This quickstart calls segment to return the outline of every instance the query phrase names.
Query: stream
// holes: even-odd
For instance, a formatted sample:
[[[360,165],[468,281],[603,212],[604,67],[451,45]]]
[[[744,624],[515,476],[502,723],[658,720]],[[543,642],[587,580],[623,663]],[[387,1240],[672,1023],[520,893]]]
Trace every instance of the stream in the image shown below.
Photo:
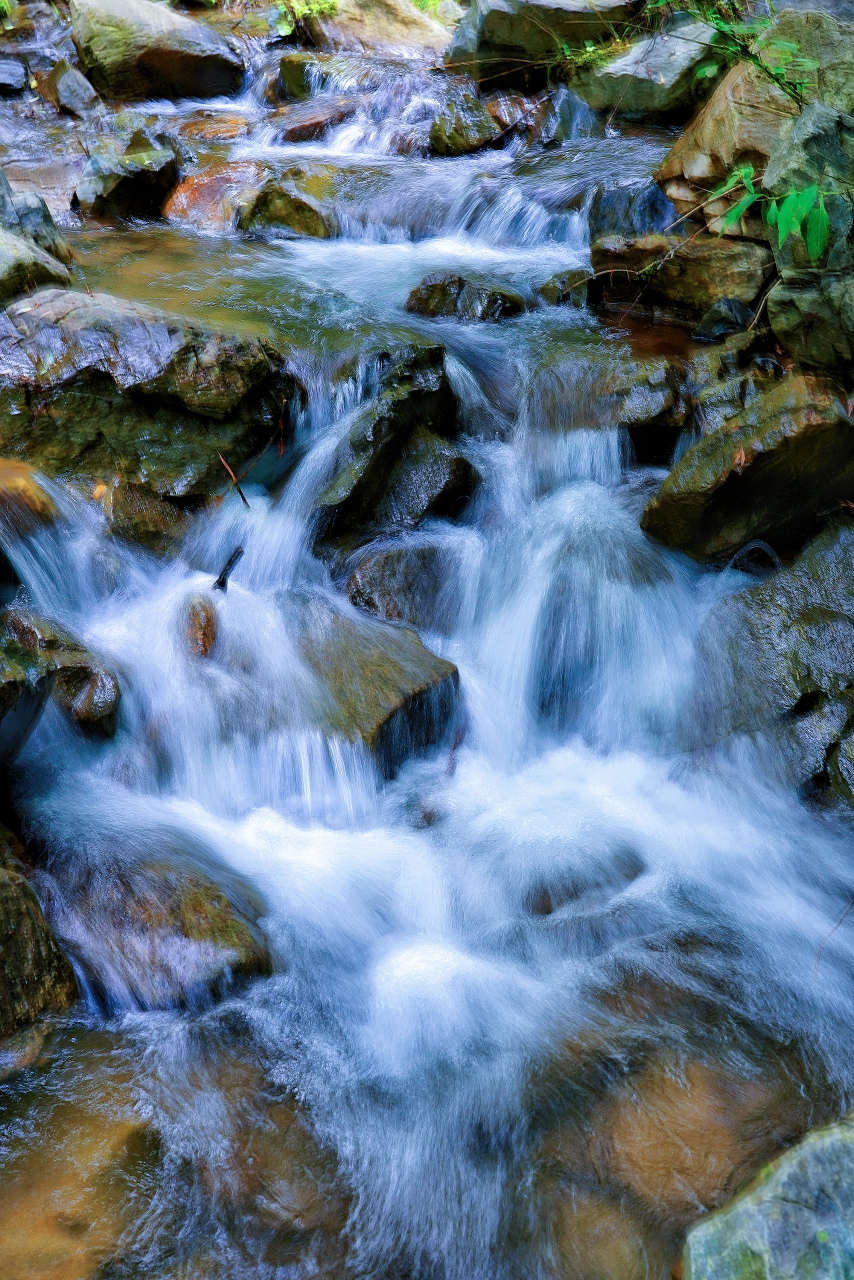
[[[426,120],[439,77],[420,66],[346,58],[316,91],[363,93],[362,110],[315,142],[280,144],[263,88],[271,60],[258,51],[251,85],[238,101],[142,104],[137,113],[177,133],[191,121],[240,118],[238,137],[200,144],[201,162],[269,160],[336,167],[341,234],[331,239],[254,238],[178,219],[151,225],[64,224],[85,285],[283,343],[306,391],[285,473],[269,491],[251,482],[196,517],[176,557],[162,559],[114,540],[96,503],[52,485],[62,522],[6,549],[31,607],[77,634],[118,674],[124,699],[114,739],[86,740],[50,705],[17,764],[20,811],[45,857],[35,882],[86,996],[32,1064],[0,1086],[0,1158],[9,1187],[6,1230],[26,1239],[48,1171],[61,1233],[86,1243],[85,1262],[6,1275],[108,1280],[287,1280],[320,1275],[467,1280],[669,1278],[688,1224],[806,1128],[844,1114],[854,1095],[854,994],[851,921],[834,930],[854,886],[851,826],[799,796],[771,740],[716,733],[727,653],[698,637],[716,601],[757,581],[734,567],[712,572],[647,540],[637,519],[665,471],[638,463],[602,389],[608,370],[649,351],[691,347],[687,337],[595,317],[586,307],[540,306],[493,324],[424,319],[402,310],[409,292],[429,271],[467,271],[531,298],[543,279],[588,262],[587,208],[596,184],[643,184],[670,144],[668,132],[588,128],[555,148],[509,147],[448,160],[400,153],[399,130]],[[315,680],[299,649],[305,603],[326,598],[356,617],[343,591],[344,571],[313,554],[316,502],[353,409],[375,393],[379,354],[407,333],[441,343],[464,425],[460,447],[483,481],[459,520],[431,519],[393,544],[428,550],[442,568],[421,639],[460,670],[461,727],[454,738],[384,781],[366,749],[313,727],[305,711]],[[256,899],[275,971],[207,999],[205,944],[152,941],[132,897],[141,862],[202,868],[225,890]],[[35,120],[12,139],[11,108],[2,107],[3,162],[12,181],[61,191],[76,126]],[[217,603],[219,638],[206,663],[190,658],[182,637],[184,602],[210,585],[235,546],[245,549]],[[111,1142],[123,1152],[78,1206],[55,1172],[58,1151],[96,1167]]]

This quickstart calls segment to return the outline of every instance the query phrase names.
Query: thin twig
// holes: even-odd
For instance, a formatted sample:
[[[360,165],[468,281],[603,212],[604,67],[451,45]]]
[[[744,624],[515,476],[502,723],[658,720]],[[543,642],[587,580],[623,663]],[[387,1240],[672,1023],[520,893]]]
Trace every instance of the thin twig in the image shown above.
[[[814,978],[817,974],[823,950],[833,935],[841,926],[854,907],[854,893],[851,898],[843,913],[840,918],[823,941],[820,946],[817,953],[814,972]]]
[[[221,453],[218,452],[218,456],[223,466],[229,475],[242,501],[247,509],[251,509],[249,504],[243,492],[235,474]]]

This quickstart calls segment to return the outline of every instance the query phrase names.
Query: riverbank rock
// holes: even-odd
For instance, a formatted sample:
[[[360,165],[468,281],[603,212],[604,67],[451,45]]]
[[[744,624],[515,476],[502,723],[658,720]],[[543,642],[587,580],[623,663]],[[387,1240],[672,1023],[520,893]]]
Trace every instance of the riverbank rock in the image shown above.
[[[456,405],[444,371],[444,349],[424,346],[402,353],[384,376],[384,389],[357,412],[348,435],[339,448],[332,478],[317,501],[319,536],[323,543],[351,547],[388,528],[411,528],[427,515],[457,515],[478,482],[474,469],[450,441],[456,430]]]
[[[792,373],[759,396],[737,416],[699,440],[683,454],[643,513],[641,525],[652,537],[704,561],[726,560],[752,539],[763,539],[780,552],[796,548],[818,528],[823,514],[854,497],[854,430],[840,402],[841,391],[830,378]]]
[[[685,117],[711,94],[724,67],[724,59],[715,49],[717,34],[713,28],[684,14],[675,14],[665,25],[663,29],[636,41],[596,68],[575,73],[571,78],[572,87],[593,109],[614,111],[621,116],[654,119]]]
[[[792,1276],[815,1275],[827,1280],[841,1280],[849,1274],[854,1244],[851,1225],[854,1220],[854,1121],[848,1118],[841,1123],[809,1134],[800,1144],[777,1159],[731,1205],[696,1225],[688,1234],[684,1254],[684,1271],[693,1280],[740,1280],[747,1275],[756,1280],[788,1280]]]
[[[78,118],[85,118],[98,106],[100,101],[97,94],[87,79],[65,59],[60,59],[47,75],[38,81],[37,88],[40,95],[58,110]]]
[[[392,778],[405,761],[439,745],[453,729],[457,714],[459,677],[455,665],[431,653],[412,630],[375,621],[355,613],[333,612],[319,605],[308,609],[302,641],[303,656],[316,675],[326,695],[318,711],[319,725],[327,732],[354,741],[361,740],[372,754],[383,777]]]
[[[432,317],[453,316],[462,320],[496,320],[521,313],[525,308],[524,298],[513,291],[475,282],[451,272],[439,272],[426,276],[409,295],[403,308],[408,312]]]
[[[143,486],[152,494],[184,504],[196,497],[203,499],[222,486],[224,473],[218,452],[236,467],[265,448],[272,422],[281,417],[283,400],[293,394],[293,383],[280,373],[280,356],[262,340],[213,331],[137,303],[106,295],[44,289],[0,313],[0,452],[29,463],[50,476],[63,476],[111,490],[115,480]]]
[[[244,70],[242,60],[229,43],[209,27],[150,0],[71,0],[72,34],[82,68],[97,91],[104,97],[126,100],[191,97],[205,98],[236,93],[241,86]]]
[[[429,138],[431,150],[437,155],[449,157],[476,152],[496,141],[501,132],[501,128],[479,99],[471,94],[463,94],[456,98],[451,98],[431,124]]]
[[[688,240],[672,235],[647,235],[634,240],[613,236],[596,241],[591,247],[591,262],[596,278],[588,286],[588,296],[592,304],[608,311],[686,323],[698,322],[715,303],[727,297],[750,306],[773,275],[774,262],[770,247],[752,241],[723,239],[704,234]]]
[[[713,654],[711,669],[726,672],[726,683],[716,703],[725,709],[718,729],[722,734],[757,730],[770,734],[781,745],[796,783],[821,798],[839,800],[854,807],[854,611],[852,604],[854,585],[854,526],[841,516],[817,537],[792,564],[756,586],[720,601],[710,613],[700,637],[701,651]]]
[[[173,148],[156,145],[143,131],[136,131],[123,153],[107,143],[91,152],[75,190],[72,206],[87,216],[115,216],[125,218],[159,218],[169,194],[176,187],[180,176],[177,158]]]
[[[10,857],[0,858],[0,1040],[46,1014],[65,1013],[79,997],[76,979],[70,964],[60,949],[52,931],[45,920],[34,891]]]
[[[632,8],[622,0],[596,0],[595,4],[575,0],[474,0],[457,27],[446,57],[449,66],[490,87],[515,87],[526,91],[543,87],[556,49],[565,44],[572,48],[584,48],[586,41],[599,42],[610,36],[623,34],[631,22]]]
[[[74,260],[74,254],[64,236],[57,227],[43,198],[35,192],[12,193],[12,204],[17,220],[17,228],[9,228],[23,235],[52,257],[67,266]]]
[[[71,281],[70,274],[65,266],[34,243],[0,228],[0,306],[35,288],[46,285],[69,285]]]

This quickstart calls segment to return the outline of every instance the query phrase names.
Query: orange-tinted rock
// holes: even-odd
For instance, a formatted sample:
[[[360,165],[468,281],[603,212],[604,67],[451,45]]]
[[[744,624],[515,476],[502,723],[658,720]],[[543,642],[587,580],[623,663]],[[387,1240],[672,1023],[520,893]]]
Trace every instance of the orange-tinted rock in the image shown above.
[[[250,127],[247,117],[215,114],[188,121],[179,131],[185,137],[205,141],[231,141],[247,135]]]
[[[218,628],[217,615],[212,601],[205,595],[199,593],[192,596],[187,604],[186,637],[190,652],[196,657],[208,657],[216,641]]]
[[[239,208],[264,180],[263,167],[254,161],[218,163],[200,173],[187,176],[177,186],[164,207],[164,216],[173,221],[188,222],[197,227],[210,231],[224,233],[231,229]]]
[[[646,1280],[666,1273],[663,1266],[665,1251],[646,1225],[628,1209],[600,1195],[570,1186],[555,1202],[549,1215],[558,1276],[562,1280]]]
[[[326,98],[318,97],[296,105],[282,108],[277,114],[283,122],[277,133],[279,141],[295,143],[320,139],[327,130],[344,122],[356,114],[361,104],[360,99],[344,95]]]
[[[39,483],[34,469],[24,463],[7,459],[0,459],[0,517],[5,525],[21,535],[31,533],[36,527],[50,523],[57,516],[57,509],[52,499]]]

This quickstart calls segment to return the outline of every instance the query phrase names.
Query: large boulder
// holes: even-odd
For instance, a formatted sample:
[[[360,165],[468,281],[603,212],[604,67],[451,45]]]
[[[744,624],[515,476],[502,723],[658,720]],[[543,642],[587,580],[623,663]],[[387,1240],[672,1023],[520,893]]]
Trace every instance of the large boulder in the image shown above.
[[[240,56],[228,42],[208,26],[172,11],[167,5],[147,0],[71,0],[72,34],[82,68],[98,92],[104,97],[127,100],[191,97],[204,98],[236,93],[242,84],[244,68]]]
[[[302,638],[302,654],[320,682],[324,695],[318,710],[318,723],[328,733],[365,744],[383,776],[390,779],[407,759],[420,755],[442,742],[453,727],[457,713],[458,677],[457,667],[426,649],[414,631],[372,620],[353,611],[332,610],[319,603],[308,610]]]
[[[445,598],[449,566],[442,547],[436,543],[384,541],[367,547],[358,556],[347,581],[347,594],[353,604],[380,618],[390,621],[405,622],[424,630],[446,630],[447,615],[454,612]]]
[[[727,560],[752,539],[764,539],[780,552],[796,548],[820,526],[823,515],[854,496],[854,429],[840,401],[840,388],[828,377],[790,374],[752,401],[739,415],[701,438],[683,454],[643,513],[642,528],[656,539],[704,561]]]
[[[338,232],[336,217],[305,189],[305,183],[298,180],[305,175],[299,170],[277,177],[270,177],[256,190],[242,199],[237,216],[237,225],[243,230],[251,231],[268,228],[297,237],[329,238]]]
[[[591,302],[607,310],[692,323],[700,320],[713,304],[724,298],[733,298],[748,305],[754,302],[775,269],[770,247],[753,241],[725,239],[702,234],[686,240],[676,235],[651,234],[634,239],[608,235],[591,245],[591,263],[597,278],[590,283],[588,294]]]
[[[404,52],[411,57],[413,48],[435,53],[444,51],[450,39],[451,29],[407,0],[373,0],[369,5],[360,0],[337,0],[337,4],[327,6],[317,5],[316,12],[303,19],[303,26],[315,47],[357,52]]]
[[[46,285],[70,285],[71,277],[66,267],[31,241],[0,228],[0,306],[32,289]]]
[[[556,50],[564,44],[572,48],[583,48],[587,41],[597,42],[626,30],[632,19],[632,5],[624,0],[523,0],[473,0],[457,28],[446,57],[448,64],[489,87],[539,88],[546,83],[548,68],[554,60]]]
[[[179,181],[178,161],[174,150],[153,141],[140,129],[133,135],[123,152],[108,142],[91,151],[75,190],[72,206],[88,216],[111,216],[141,218],[158,218],[170,193]]]
[[[475,152],[492,143],[500,136],[501,128],[479,99],[471,94],[463,94],[450,100],[434,120],[429,135],[431,150],[439,156],[455,156]]]
[[[111,489],[116,480],[142,485],[161,498],[181,500],[206,496],[221,486],[226,475],[216,454],[221,453],[235,469],[263,449],[294,384],[279,374],[280,356],[261,339],[212,331],[143,305],[107,295],[47,289],[10,306],[0,318],[0,453],[32,463],[45,473]]]
[[[714,28],[685,14],[677,14],[667,22],[663,30],[635,41],[627,51],[621,52],[597,67],[576,73],[571,80],[573,89],[593,108],[614,111],[623,116],[657,118],[684,117],[711,93],[724,63],[723,55],[715,50],[717,34]]]
[[[713,655],[708,669],[720,673],[705,701],[711,702],[711,722],[717,735],[756,730],[773,737],[789,764],[795,783],[854,806],[854,607],[854,528],[848,520],[836,520],[811,543],[791,565],[748,590],[723,598],[709,614],[699,639],[700,653]],[[709,724],[709,713],[697,719]]]
[[[0,1040],[43,1015],[64,1013],[78,998],[77,982],[70,964],[61,951],[52,931],[46,922],[35,893],[23,875],[15,856],[18,850],[6,831],[0,831]]]
[[[684,1254],[684,1274],[694,1280],[788,1280],[796,1276],[820,1276],[824,1280],[842,1280],[850,1274],[854,1245],[854,1177],[854,1121],[847,1119],[838,1124],[809,1134],[801,1143],[775,1160],[726,1208],[699,1223],[688,1233]]]

